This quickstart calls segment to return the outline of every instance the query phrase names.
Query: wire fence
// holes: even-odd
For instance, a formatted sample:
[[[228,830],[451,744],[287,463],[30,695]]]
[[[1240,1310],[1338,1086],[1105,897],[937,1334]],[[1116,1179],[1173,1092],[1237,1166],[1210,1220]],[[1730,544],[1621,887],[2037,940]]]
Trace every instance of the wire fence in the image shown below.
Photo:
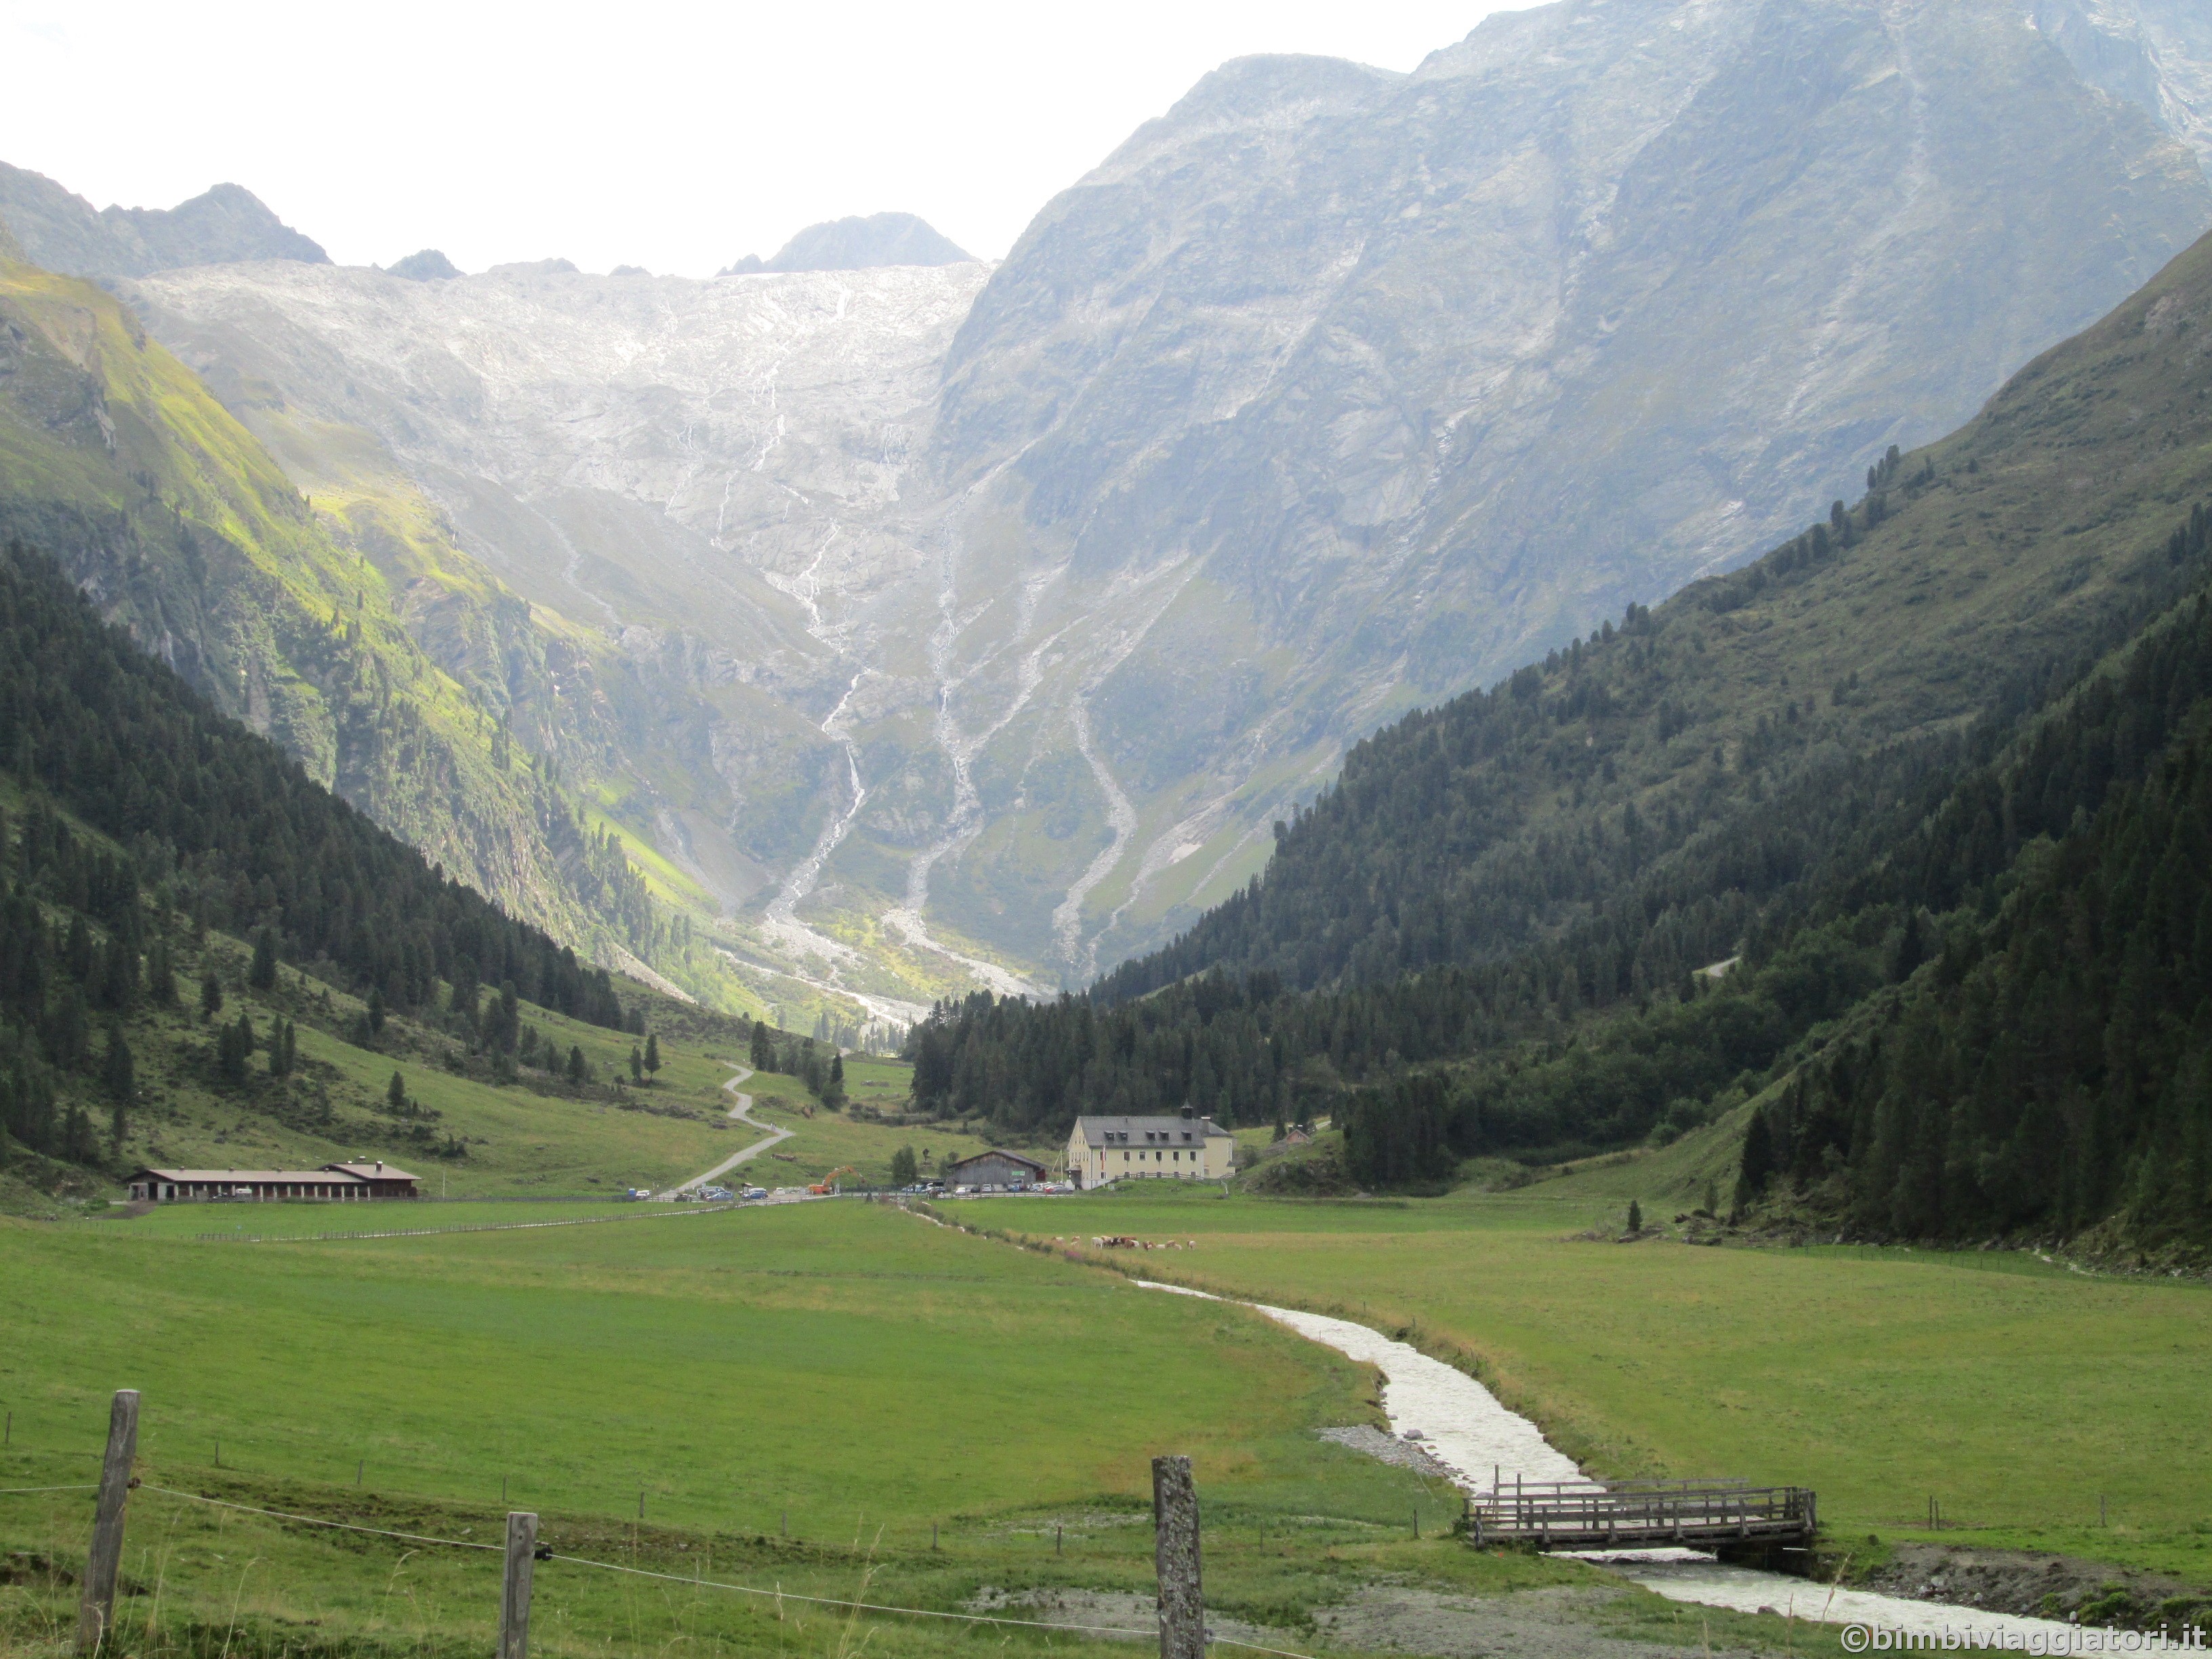
[[[681,1218],[721,1212],[742,1206],[733,1204],[709,1204],[616,1215],[568,1218],[528,1222],[462,1224],[425,1228],[246,1235],[239,1231],[193,1234],[194,1242],[222,1242],[247,1243],[323,1242],[337,1240],[412,1237],[436,1235],[527,1230],[635,1221]]]
[[[1158,1627],[1091,1624],[1072,1620],[1024,1619],[1001,1614],[916,1607],[799,1592],[775,1586],[749,1585],[692,1574],[673,1573],[540,1548],[536,1559],[589,1570],[753,1598],[781,1605],[793,1603],[852,1613],[1149,1641],[1158,1638]],[[265,1507],[164,1486],[131,1482],[145,1492],[285,1523],[389,1539],[411,1545],[501,1555],[507,1553],[501,1545],[374,1526]],[[1206,1644],[1269,1656],[1273,1659],[1313,1659],[1312,1656],[1207,1632]],[[32,1487],[0,1487],[0,1496],[100,1491],[94,1482]]]

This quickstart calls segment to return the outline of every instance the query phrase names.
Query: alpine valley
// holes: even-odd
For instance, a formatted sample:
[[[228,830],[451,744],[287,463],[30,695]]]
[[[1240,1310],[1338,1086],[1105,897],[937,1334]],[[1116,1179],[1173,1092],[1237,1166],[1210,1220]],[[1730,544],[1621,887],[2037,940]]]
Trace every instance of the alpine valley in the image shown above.
[[[1230,63],[1046,206],[1002,263],[978,262],[908,215],[823,225],[714,279],[580,272],[557,258],[464,276],[431,249],[383,270],[341,267],[233,185],[165,213],[93,209],[36,174],[0,173],[0,208],[21,255],[0,280],[0,484],[9,532],[38,544],[197,688],[447,868],[594,958],[722,1006],[854,1030],[913,1024],[938,996],[1074,986],[1170,941],[1263,869],[1275,836],[1377,726],[1500,678],[1638,605],[1747,562],[1862,489],[1869,467],[1960,426],[2021,367],[2138,291],[2212,223],[2212,26],[2185,0],[1565,0],[1491,19],[1407,75],[1311,58]]]
[[[1112,1659],[1132,1652],[1657,1659],[1968,1646],[2061,1652],[2188,1646],[2212,1613],[2212,5],[2206,0],[1561,0],[1487,19],[1406,74],[1306,57],[1232,60],[1051,200],[995,261],[907,211],[831,218],[684,276],[546,257],[468,272],[417,231],[356,266],[234,183],[164,209],[95,205],[34,172],[0,172],[0,1654],[65,1659],[668,1659],[672,1655]],[[606,43],[479,3],[496,44],[449,54],[494,114]],[[58,52],[56,86],[155,64],[196,100],[241,90],[106,37]],[[648,163],[611,99],[574,172],[521,143],[518,164],[556,187]],[[368,71],[321,61],[312,95],[404,119]],[[252,18],[218,5],[179,24],[227,62]],[[113,99],[102,115],[142,144],[172,115]],[[610,206],[569,191],[580,238]]]

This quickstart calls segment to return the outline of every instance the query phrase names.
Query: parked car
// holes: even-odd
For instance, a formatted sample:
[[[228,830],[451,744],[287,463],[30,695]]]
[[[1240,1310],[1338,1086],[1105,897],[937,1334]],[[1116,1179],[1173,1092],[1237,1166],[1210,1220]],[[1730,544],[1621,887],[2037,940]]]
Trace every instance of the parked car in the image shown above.
[[[741,1196],[748,1201],[766,1199],[769,1195],[766,1189],[754,1186],[748,1186],[743,1189]]]

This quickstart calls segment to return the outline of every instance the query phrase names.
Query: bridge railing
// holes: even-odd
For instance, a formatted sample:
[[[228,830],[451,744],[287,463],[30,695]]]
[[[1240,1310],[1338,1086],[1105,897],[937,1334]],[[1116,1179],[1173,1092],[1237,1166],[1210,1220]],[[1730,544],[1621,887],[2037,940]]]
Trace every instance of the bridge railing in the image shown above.
[[[1559,1482],[1521,1483],[1474,1494],[1468,1504],[1471,1528],[1479,1538],[1650,1543],[1695,1539],[1809,1534],[1817,1526],[1816,1498],[1811,1490],[1794,1487],[1754,1487],[1741,1480],[1623,1482],[1607,1486]]]

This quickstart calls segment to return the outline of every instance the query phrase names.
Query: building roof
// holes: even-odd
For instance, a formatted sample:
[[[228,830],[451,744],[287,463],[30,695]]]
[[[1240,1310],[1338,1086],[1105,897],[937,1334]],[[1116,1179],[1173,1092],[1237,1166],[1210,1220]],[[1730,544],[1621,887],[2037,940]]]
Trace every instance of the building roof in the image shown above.
[[[415,1181],[421,1178],[389,1164],[372,1160],[327,1164],[314,1170],[297,1170],[238,1169],[209,1170],[138,1168],[133,1174],[133,1179],[150,1176],[167,1182],[188,1182],[271,1183],[276,1182],[317,1182],[328,1185],[379,1181]]]
[[[1019,1153],[997,1149],[989,1150],[962,1158],[948,1161],[943,1167],[946,1169],[957,1169],[987,1159],[994,1158],[1018,1164],[1041,1173],[1048,1172],[1048,1165],[1038,1160]]]
[[[361,1179],[349,1172],[327,1169],[306,1170],[160,1169],[143,1167],[133,1172],[133,1179],[150,1176],[162,1180],[183,1183],[223,1182],[237,1184],[281,1182],[317,1182],[324,1184],[342,1184]]]
[[[1229,1138],[1229,1133],[1206,1118],[1176,1115],[1081,1116],[1077,1119],[1074,1133],[1091,1146],[1195,1144],[1213,1138]]]
[[[331,1170],[353,1174],[365,1179],[374,1180],[417,1180],[418,1176],[380,1160],[333,1163],[322,1167]]]

